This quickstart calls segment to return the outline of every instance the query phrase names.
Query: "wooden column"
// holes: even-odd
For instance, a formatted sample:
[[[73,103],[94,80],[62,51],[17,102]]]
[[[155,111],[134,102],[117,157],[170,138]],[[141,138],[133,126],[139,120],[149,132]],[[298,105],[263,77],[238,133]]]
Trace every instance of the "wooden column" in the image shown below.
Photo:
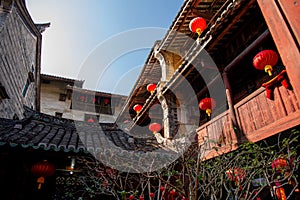
[[[228,74],[226,73],[224,73],[222,74],[223,78],[226,92],[226,96],[228,103],[228,104],[230,115],[232,121],[234,126],[237,126],[237,122],[235,113],[233,104],[232,99],[232,92],[228,77]]]
[[[278,0],[278,1],[283,12],[286,17],[291,28],[298,42],[298,46],[299,45],[300,37],[300,1],[296,0]]]
[[[225,87],[226,96],[228,104],[229,114],[233,127],[234,131],[236,134],[236,135],[231,137],[233,137],[233,140],[237,140],[238,144],[241,140],[241,138],[240,129],[238,125],[236,116],[234,108],[234,105],[232,101],[232,92],[229,80],[228,75],[226,72],[222,72],[224,73],[222,74]]]
[[[285,0],[283,1],[279,0],[280,3],[276,3],[279,1],[271,0],[257,0],[259,6],[261,10],[269,29],[282,60],[287,70],[288,76],[295,92],[298,101],[300,101],[300,64],[299,41],[299,33],[300,25],[298,21],[300,16],[300,12],[299,3],[293,0]]]

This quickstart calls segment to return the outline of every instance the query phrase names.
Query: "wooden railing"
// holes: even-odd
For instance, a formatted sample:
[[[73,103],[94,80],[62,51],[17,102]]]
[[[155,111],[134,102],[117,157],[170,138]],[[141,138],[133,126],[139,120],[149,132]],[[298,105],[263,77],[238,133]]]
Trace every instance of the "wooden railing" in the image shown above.
[[[204,124],[200,127],[197,130],[198,138],[198,142],[201,147],[201,152],[204,157],[208,159],[209,158],[216,156],[216,153],[220,153],[225,150],[226,152],[227,150],[235,148],[235,147],[237,143],[237,138],[232,125],[228,110],[226,111]],[[215,151],[215,149],[218,149],[218,152]]]
[[[273,91],[274,96],[273,100],[266,98],[265,89],[261,88],[256,91],[238,103],[234,106],[237,118],[238,125],[245,140],[255,142],[266,138],[293,127],[300,124],[300,108],[299,103],[296,98],[294,91],[287,89],[282,86],[278,87],[275,87]]]
[[[262,140],[278,133],[289,129],[300,124],[300,106],[293,91],[280,86],[281,87],[275,87],[274,91],[274,98],[273,100],[266,98],[265,90],[264,88],[260,88],[235,105],[234,106],[237,122],[237,127],[233,127],[231,118],[228,110],[225,112],[217,116],[201,126],[197,129],[199,145],[203,154],[206,159],[213,157],[223,152],[227,152],[236,149],[238,142],[244,142],[248,141],[255,142]]]

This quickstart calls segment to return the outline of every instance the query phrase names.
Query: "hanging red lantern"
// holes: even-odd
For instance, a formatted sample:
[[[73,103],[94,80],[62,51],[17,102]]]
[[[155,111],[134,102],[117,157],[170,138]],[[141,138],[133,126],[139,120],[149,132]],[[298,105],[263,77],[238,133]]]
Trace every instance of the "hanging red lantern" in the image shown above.
[[[142,106],[139,104],[137,104],[133,106],[133,108],[136,112],[137,114],[142,110]]]
[[[256,69],[260,70],[264,70],[270,75],[268,76],[272,76],[272,72],[273,68],[276,64],[278,60],[278,56],[276,52],[272,50],[264,50],[256,54],[256,55],[253,59],[253,65]]]
[[[105,105],[109,104],[110,100],[106,98],[104,99],[104,103]]]
[[[153,123],[149,125],[149,130],[152,131],[153,134],[155,134],[161,130],[161,125],[158,123]]]
[[[234,181],[237,185],[240,181],[241,182],[246,178],[246,174],[245,170],[237,167],[234,167],[226,171],[226,174],[229,180]]]
[[[161,185],[160,190],[162,193],[165,189],[165,187],[163,186],[162,187]]]
[[[276,170],[276,171],[280,172],[288,167],[288,163],[286,159],[282,158],[278,157],[280,158],[277,158],[273,161],[271,165],[272,169]]]
[[[80,96],[80,101],[84,102],[85,98],[85,96]]]
[[[148,84],[147,87],[147,91],[148,91],[152,94],[153,94],[156,88],[156,84]]]
[[[195,17],[197,18],[192,19],[189,24],[189,29],[193,32],[198,34],[198,36],[200,36],[202,32],[203,32],[206,27],[207,26],[206,21],[204,18],[200,17]]]
[[[86,121],[89,123],[94,123],[96,121],[92,118],[90,118]]]
[[[216,107],[216,103],[214,99],[212,98],[205,98],[201,100],[199,104],[199,108],[202,110],[205,110],[208,116],[210,117],[212,110]]]
[[[38,162],[31,167],[31,172],[36,176],[38,176],[37,182],[38,184],[38,189],[41,189],[41,187],[45,180],[45,176],[46,177],[52,176],[55,172],[55,166],[54,164],[47,161],[48,160],[45,160]]]
[[[135,199],[134,198],[134,195],[130,195],[129,198],[131,200]]]
[[[141,195],[140,194],[139,200],[144,200],[144,197]]]

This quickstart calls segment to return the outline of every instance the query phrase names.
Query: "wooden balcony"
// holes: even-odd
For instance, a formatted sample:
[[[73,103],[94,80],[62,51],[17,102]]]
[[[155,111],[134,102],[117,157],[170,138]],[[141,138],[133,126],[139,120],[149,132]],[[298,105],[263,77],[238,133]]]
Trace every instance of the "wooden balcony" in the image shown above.
[[[208,159],[218,155],[218,154],[230,151],[236,149],[238,142],[244,142],[248,141],[255,142],[262,140],[278,133],[289,129],[300,124],[300,107],[293,90],[286,89],[282,86],[273,88],[274,100],[266,99],[265,88],[261,87],[253,93],[234,105],[234,109],[237,120],[237,127],[233,127],[228,110],[225,112],[217,116],[201,126],[197,129],[199,146],[201,146],[201,150],[205,159]]]

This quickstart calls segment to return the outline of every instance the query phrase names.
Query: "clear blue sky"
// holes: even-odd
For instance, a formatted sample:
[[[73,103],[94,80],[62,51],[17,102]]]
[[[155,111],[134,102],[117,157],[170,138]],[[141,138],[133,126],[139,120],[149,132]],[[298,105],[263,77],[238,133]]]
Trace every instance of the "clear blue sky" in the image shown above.
[[[130,92],[132,85],[135,81],[141,67],[144,63],[155,40],[162,39],[166,31],[169,27],[183,4],[183,0],[129,0],[125,1],[119,0],[26,0],[27,7],[35,23],[51,22],[51,26],[43,33],[42,52],[42,73],[49,74],[71,78],[81,78],[82,67],[93,51],[101,46],[106,40],[108,46],[112,42],[107,42],[116,36],[130,30],[153,27],[164,28],[158,33],[150,31],[149,35],[141,33],[138,37],[151,41],[146,44],[149,48],[142,48],[136,51],[128,52],[124,55],[120,55],[117,59],[112,60],[110,64],[112,67],[101,74],[107,76],[104,80],[94,79],[88,81],[98,82],[93,84],[86,84],[87,89],[94,89],[109,92],[126,94]],[[106,47],[107,50],[113,51],[121,48],[123,44],[119,43],[113,47]],[[89,69],[89,74],[103,69],[100,65],[98,69],[94,68]],[[121,90],[115,88],[123,85]],[[101,47],[99,51],[105,51]],[[126,34],[122,37],[126,39]],[[128,78],[124,78],[126,73]],[[101,63],[101,60],[96,61]]]

